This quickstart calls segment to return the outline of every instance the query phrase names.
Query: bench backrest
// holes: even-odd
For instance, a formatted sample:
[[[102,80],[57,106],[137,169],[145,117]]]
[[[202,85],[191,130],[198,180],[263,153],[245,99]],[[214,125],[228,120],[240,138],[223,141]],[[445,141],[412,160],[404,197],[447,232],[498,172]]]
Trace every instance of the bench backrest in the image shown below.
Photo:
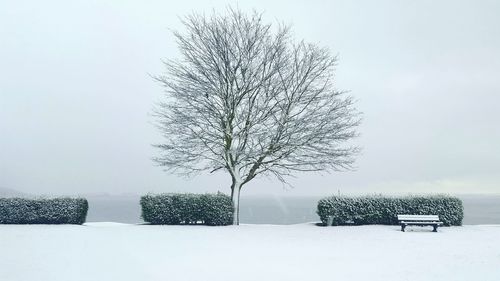
[[[439,221],[439,216],[437,215],[397,215],[399,221]]]

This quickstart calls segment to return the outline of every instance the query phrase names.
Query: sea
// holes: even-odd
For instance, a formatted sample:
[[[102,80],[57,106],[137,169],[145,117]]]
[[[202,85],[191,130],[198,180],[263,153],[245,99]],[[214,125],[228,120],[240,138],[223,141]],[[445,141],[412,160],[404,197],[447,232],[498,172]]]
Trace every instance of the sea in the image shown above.
[[[319,222],[319,218],[316,212],[317,201],[323,197],[285,197],[271,196],[267,197],[259,196],[242,196],[240,204],[240,223],[245,224],[278,224],[282,225],[315,222]],[[145,222],[141,219],[141,213],[138,196],[101,196],[97,197],[88,197],[89,203],[89,210],[87,218],[87,222],[114,222],[138,224]],[[500,224],[500,194],[496,195],[475,194],[473,195],[456,195],[463,201],[464,209],[464,216],[463,225]]]

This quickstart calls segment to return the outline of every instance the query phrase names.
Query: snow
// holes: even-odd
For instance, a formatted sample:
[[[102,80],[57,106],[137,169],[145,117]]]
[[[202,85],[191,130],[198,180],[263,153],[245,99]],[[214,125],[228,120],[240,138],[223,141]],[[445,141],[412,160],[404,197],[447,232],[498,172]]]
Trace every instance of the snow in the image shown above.
[[[386,280],[500,280],[500,225],[465,226],[440,228],[438,233],[431,232],[429,228],[409,228],[408,232],[402,233],[397,226],[365,226],[319,227],[312,224],[288,225],[248,225],[217,227],[199,226],[159,226],[110,223],[88,223],[82,226],[74,225],[0,225],[0,280],[8,281],[27,280],[71,281],[114,280],[126,281],[131,280],[219,280],[274,280],[361,280],[365,281]]]

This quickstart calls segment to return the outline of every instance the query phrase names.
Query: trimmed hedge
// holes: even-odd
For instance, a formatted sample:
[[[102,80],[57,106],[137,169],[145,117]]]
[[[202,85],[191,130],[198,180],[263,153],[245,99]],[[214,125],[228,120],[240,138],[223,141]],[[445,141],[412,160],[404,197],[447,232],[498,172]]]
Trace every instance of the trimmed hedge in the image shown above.
[[[380,196],[348,197],[340,196],[334,196],[321,199],[318,203],[318,208],[317,212],[323,224],[327,224],[328,217],[332,217],[333,221],[333,225],[354,225],[377,224],[394,225],[398,224],[397,214],[424,215],[438,215],[445,226],[456,225],[462,225],[463,215],[463,205],[461,200],[456,197],[445,195],[431,195],[429,196],[384,197]]]
[[[232,224],[232,212],[233,210],[231,198],[223,193],[211,194],[182,194],[171,193],[167,194],[160,194],[156,195],[150,194],[141,197],[140,201],[142,212],[142,217],[144,221],[153,224],[167,224],[171,225],[190,224],[221,225],[227,225]]]
[[[80,198],[65,198],[43,199],[8,198],[7,198],[0,198],[0,224],[83,224],[86,219],[88,208],[88,203],[86,199]]]

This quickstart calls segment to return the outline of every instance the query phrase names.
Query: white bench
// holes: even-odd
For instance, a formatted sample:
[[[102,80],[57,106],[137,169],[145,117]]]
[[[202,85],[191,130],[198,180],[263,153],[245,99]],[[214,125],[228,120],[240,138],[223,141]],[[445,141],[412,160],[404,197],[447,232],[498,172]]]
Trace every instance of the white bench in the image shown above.
[[[433,226],[433,232],[437,232],[438,225],[439,226],[443,224],[443,222],[439,221],[439,216],[437,215],[397,215],[399,223],[400,223],[401,227],[401,231],[405,231],[406,226],[412,225],[415,226]]]

